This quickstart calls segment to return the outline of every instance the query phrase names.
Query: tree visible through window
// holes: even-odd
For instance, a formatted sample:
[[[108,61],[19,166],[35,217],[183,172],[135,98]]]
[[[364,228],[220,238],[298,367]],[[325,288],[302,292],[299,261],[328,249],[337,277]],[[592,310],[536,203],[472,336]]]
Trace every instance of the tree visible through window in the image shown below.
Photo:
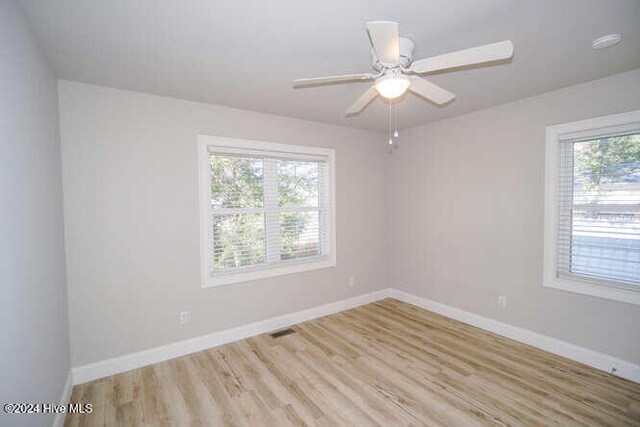
[[[198,144],[200,224],[201,283],[204,288],[336,266],[334,187],[335,150],[329,148],[283,144],[261,141],[252,141],[213,136],[198,135]]]
[[[305,211],[289,211],[281,212],[279,220],[280,226],[280,258],[284,260],[319,255],[320,247],[319,225],[320,221],[318,208],[319,204],[319,164],[315,162],[306,162],[282,160],[278,160],[278,205],[284,208],[288,207],[309,208]]]
[[[213,217],[214,265],[216,269],[239,267],[264,263],[266,254],[264,243],[265,235],[265,214],[261,210],[264,206],[263,198],[264,194],[263,182],[264,172],[262,159],[258,158],[210,155],[211,189],[211,205],[214,212],[219,211]]]
[[[210,159],[213,256],[214,270],[232,269],[282,261],[322,256],[321,239],[321,226],[323,219],[323,184],[324,162],[246,156],[212,153]]]
[[[578,276],[640,286],[640,132],[583,141],[565,141],[564,155],[565,175],[571,175],[571,185],[565,188],[571,190],[570,204],[561,202],[561,234],[563,225],[562,216],[570,220],[570,237],[568,247],[562,247],[564,240],[560,239],[560,251],[565,250],[568,264],[567,273]],[[569,195],[561,193],[559,197],[567,199]]]

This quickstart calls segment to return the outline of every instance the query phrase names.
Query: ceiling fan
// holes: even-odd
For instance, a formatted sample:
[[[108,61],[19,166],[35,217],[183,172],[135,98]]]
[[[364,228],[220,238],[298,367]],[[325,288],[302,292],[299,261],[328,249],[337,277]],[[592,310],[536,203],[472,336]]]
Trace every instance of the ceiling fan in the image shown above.
[[[446,104],[455,98],[454,94],[418,76],[422,74],[509,59],[513,56],[513,46],[510,40],[485,45],[419,60],[413,61],[414,42],[408,38],[399,36],[398,23],[387,21],[373,21],[366,24],[371,44],[372,67],[377,73],[365,73],[316,78],[294,79],[294,87],[301,87],[355,81],[364,81],[375,80],[374,84],[348,108],[345,115],[354,115],[359,113],[379,95],[388,99],[394,99],[400,97],[408,90],[439,105]]]

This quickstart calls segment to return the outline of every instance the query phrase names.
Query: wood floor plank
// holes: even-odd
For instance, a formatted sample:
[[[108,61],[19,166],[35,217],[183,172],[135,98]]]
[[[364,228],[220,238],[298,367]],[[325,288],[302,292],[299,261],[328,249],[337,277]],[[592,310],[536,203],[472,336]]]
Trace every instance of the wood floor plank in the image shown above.
[[[356,425],[360,426],[459,425],[640,425],[640,385],[393,299],[388,299],[293,326],[294,333],[276,339],[266,334],[76,386],[72,390],[71,403],[92,403],[94,410],[89,414],[67,414],[65,426],[310,426]]]
[[[510,366],[500,362],[493,352],[485,354],[478,350],[470,349],[463,351],[455,347],[457,343],[461,342],[459,339],[445,346],[440,343],[423,341],[419,336],[413,336],[411,341],[416,341],[422,345],[430,347],[438,357],[448,358],[449,363],[455,363],[456,359],[460,359],[460,363],[466,364],[470,356],[475,364],[475,369],[479,374],[489,370],[493,379],[502,378],[509,380],[509,387],[519,384],[526,390],[540,393],[542,398],[546,398],[551,395],[564,396],[563,394],[554,393],[554,382],[538,378],[538,371],[528,372],[526,364],[521,364],[517,366]],[[400,336],[396,338],[389,334],[379,333],[379,336],[388,336],[394,347],[400,347],[405,344],[404,350],[410,355],[412,349],[407,346],[415,348],[414,343],[408,342]],[[575,415],[583,415],[584,411],[589,412],[589,408],[585,406],[577,406],[572,399],[578,396],[569,396],[570,398],[564,403],[574,406]],[[377,320],[378,325],[383,325],[390,320],[380,315],[370,319]],[[532,384],[532,379],[537,378],[543,383],[536,388]],[[386,332],[397,331],[402,325],[394,324]],[[555,399],[547,401],[553,406],[557,404]],[[586,422],[590,419],[587,414],[582,421]],[[560,417],[561,413],[557,413],[555,417]],[[365,327],[378,328],[370,325]],[[522,382],[523,374],[525,381]],[[510,376],[509,371],[514,375]],[[572,393],[569,388],[568,393]]]

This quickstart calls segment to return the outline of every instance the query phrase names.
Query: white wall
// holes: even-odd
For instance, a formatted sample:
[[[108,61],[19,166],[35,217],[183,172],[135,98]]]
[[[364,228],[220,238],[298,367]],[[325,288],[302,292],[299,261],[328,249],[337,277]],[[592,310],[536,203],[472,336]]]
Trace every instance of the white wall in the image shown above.
[[[383,136],[372,132],[82,84],[62,81],[59,85],[66,232],[72,355],[73,366],[77,366],[312,307],[387,287],[386,207],[385,184],[387,157]],[[337,267],[202,290],[199,279],[199,239],[196,138],[198,134],[215,135],[336,148]],[[192,323],[180,326],[178,313],[182,310],[191,310]],[[350,275],[356,278],[356,287],[348,288]]]
[[[60,145],[58,135],[57,92],[55,80],[18,7],[13,0],[0,1],[0,139],[0,193],[2,200],[0,211],[0,326],[0,402],[36,402],[59,403],[70,366],[66,296]],[[8,415],[0,411],[0,425],[52,425],[53,415]]]
[[[542,287],[545,130],[546,126],[636,109],[640,108],[640,70],[631,72],[567,88],[402,132],[402,146],[394,154],[391,162],[388,192],[390,209],[389,232],[391,247],[391,285],[420,296],[522,327],[640,364],[640,306],[633,305]],[[508,306],[504,309],[499,308],[496,301],[499,294],[508,296]]]

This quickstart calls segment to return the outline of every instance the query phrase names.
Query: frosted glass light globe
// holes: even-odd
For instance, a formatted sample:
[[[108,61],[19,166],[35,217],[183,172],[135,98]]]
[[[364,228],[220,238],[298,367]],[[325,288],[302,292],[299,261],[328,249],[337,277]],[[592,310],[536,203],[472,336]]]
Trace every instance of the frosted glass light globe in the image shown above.
[[[393,73],[379,78],[375,83],[375,87],[379,94],[385,98],[390,99],[394,99],[403,95],[409,87],[411,83],[408,77]]]

